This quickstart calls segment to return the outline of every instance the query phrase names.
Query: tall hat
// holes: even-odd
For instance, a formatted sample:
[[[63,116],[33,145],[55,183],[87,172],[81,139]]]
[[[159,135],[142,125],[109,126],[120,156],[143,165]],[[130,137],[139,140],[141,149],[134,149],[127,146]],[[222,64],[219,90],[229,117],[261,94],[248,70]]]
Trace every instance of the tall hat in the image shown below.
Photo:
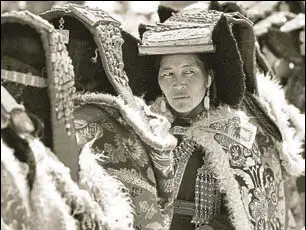
[[[28,112],[33,114],[41,120],[44,126],[42,140],[46,146],[50,147],[58,156],[60,160],[66,164],[71,170],[72,177],[76,179],[78,162],[71,160],[78,151],[75,138],[75,132],[73,124],[73,99],[75,91],[73,67],[65,46],[64,45],[62,35],[55,30],[54,27],[45,20],[27,11],[5,13],[1,15],[1,79],[2,83],[18,103],[23,103]]]
[[[111,17],[101,9],[93,9],[88,7],[71,4],[44,12],[41,16],[53,24],[59,31],[65,35],[66,41],[66,45],[74,67],[76,88],[80,93],[76,99],[76,103],[83,103],[110,104],[119,109],[124,118],[131,125],[142,140],[158,149],[166,149],[175,144],[175,140],[172,136],[167,134],[167,138],[161,138],[154,127],[152,121],[159,123],[166,127],[167,122],[164,118],[152,113],[146,107],[145,103],[140,99],[134,96],[130,86],[131,83],[133,89],[137,89],[139,84],[142,88],[147,88],[147,81],[145,77],[146,71],[146,65],[142,66],[140,62],[141,58],[138,54],[137,49],[137,45],[140,41],[120,28],[120,23]],[[84,90],[91,93],[83,94]],[[135,95],[140,96],[140,91]],[[171,139],[171,145],[170,143],[167,139]],[[129,83],[128,75],[131,80]]]
[[[205,63],[209,62],[210,68],[214,71],[217,91],[216,96],[221,104],[238,105],[241,101],[246,87],[255,89],[256,83],[254,69],[247,69],[246,56],[250,57],[250,62],[253,62],[255,58],[255,48],[248,46],[254,44],[254,35],[252,32],[252,23],[239,13],[224,13],[212,10],[193,9],[189,10],[184,10],[173,14],[162,23],[147,26],[141,25],[139,29],[141,34],[142,42],[139,46],[139,51],[140,55],[150,55],[155,56],[174,53],[193,53],[206,54]],[[155,75],[155,84],[157,84],[157,70],[152,68],[151,72]],[[241,48],[245,50],[251,50],[248,52],[240,52]],[[250,75],[250,82],[244,79]],[[149,89],[154,87],[150,85]]]
[[[103,11],[99,9],[95,9],[85,6],[81,6],[73,4],[68,4],[61,7],[54,8],[41,14],[41,16],[53,24],[57,30],[64,34],[66,45],[74,67],[76,86],[77,91],[84,92],[100,92],[122,96],[126,102],[133,103],[133,95],[128,83],[128,79],[124,62],[128,58],[123,58],[129,55],[126,49],[121,45],[125,42],[124,37],[137,44],[137,39],[133,40],[132,36],[124,32],[120,29],[120,23]],[[121,51],[126,51],[125,54]]]

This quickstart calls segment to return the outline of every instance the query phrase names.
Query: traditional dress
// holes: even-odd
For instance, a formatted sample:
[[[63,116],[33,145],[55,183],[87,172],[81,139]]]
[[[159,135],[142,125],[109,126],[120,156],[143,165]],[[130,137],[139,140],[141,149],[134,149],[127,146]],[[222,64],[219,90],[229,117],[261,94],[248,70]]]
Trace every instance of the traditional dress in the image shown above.
[[[280,119],[283,113],[278,113],[274,103],[267,103],[267,99],[256,99],[259,92],[254,66],[255,50],[255,41],[251,23],[238,13],[220,13],[213,11],[193,10],[169,14],[169,18],[162,23],[154,26],[141,26],[141,32],[142,42],[139,46],[140,55],[159,55],[181,53],[202,53],[209,52],[203,62],[210,67],[214,73],[215,79],[210,90],[210,97],[211,109],[202,111],[196,111],[187,118],[181,118],[167,105],[164,97],[157,98],[151,107],[152,111],[165,115],[172,124],[171,132],[178,138],[178,145],[174,150],[175,173],[174,182],[174,214],[171,229],[233,229],[237,230],[272,229],[288,229],[288,219],[285,181],[289,175],[298,175],[304,173],[304,162],[299,154],[301,150],[289,148],[295,142],[284,133],[282,128],[287,125],[287,120]],[[148,76],[157,79],[157,70]],[[159,92],[154,92],[157,97]],[[150,91],[150,85],[146,91]]]

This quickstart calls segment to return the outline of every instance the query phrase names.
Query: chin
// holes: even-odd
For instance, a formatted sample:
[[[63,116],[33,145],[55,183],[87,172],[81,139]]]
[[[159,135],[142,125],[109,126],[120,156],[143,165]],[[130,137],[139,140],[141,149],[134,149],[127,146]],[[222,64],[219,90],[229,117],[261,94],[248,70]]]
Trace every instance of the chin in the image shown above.
[[[187,113],[191,111],[192,111],[192,106],[191,108],[190,104],[182,103],[178,103],[180,104],[176,104],[173,106],[172,107],[176,112],[181,113]]]

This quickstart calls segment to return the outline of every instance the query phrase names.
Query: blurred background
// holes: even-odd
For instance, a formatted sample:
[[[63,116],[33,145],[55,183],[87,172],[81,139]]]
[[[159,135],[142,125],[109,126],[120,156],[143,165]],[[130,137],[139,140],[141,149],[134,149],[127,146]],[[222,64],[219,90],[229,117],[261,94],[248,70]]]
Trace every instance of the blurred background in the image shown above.
[[[159,5],[163,5],[178,9],[186,7],[200,7],[204,9],[208,8],[210,4],[219,4],[217,7],[224,11],[233,11],[237,5],[242,9],[243,14],[253,21],[254,25],[254,30],[257,37],[260,49],[267,60],[272,71],[283,87],[287,98],[290,103],[294,105],[303,113],[305,113],[305,8],[305,1],[248,1],[244,2],[240,1],[220,1],[216,2],[204,1],[199,2],[195,1],[91,1],[1,1],[1,13],[25,9],[37,14],[52,8],[70,3],[100,8],[108,13],[122,23],[122,28],[136,37],[138,37],[138,25],[141,23],[147,24],[157,22],[158,20],[157,10]],[[292,180],[290,187],[292,196],[290,202],[296,222],[296,229],[300,229],[304,226],[305,220],[305,177],[302,177],[297,180]],[[284,29],[285,23],[287,27]]]
[[[87,5],[93,7],[97,7],[102,9],[108,12],[115,18],[122,22],[122,27],[129,32],[138,38],[138,24],[152,22],[157,20],[157,9],[159,4],[170,6],[177,8],[181,8],[196,2],[194,1],[1,1],[1,13],[9,11],[18,10],[22,10],[26,9],[34,13],[38,14],[55,6],[65,5],[63,4],[71,3],[83,5]],[[210,3],[206,1],[207,5]]]

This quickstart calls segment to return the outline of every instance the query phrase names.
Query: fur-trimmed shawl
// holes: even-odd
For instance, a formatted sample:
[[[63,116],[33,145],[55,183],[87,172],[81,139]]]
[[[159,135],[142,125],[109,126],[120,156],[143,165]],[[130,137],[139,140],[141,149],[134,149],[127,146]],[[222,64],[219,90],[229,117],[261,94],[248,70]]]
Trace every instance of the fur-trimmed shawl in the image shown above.
[[[76,95],[75,102],[80,105],[85,104],[108,105],[117,108],[120,112],[127,124],[131,126],[142,140],[151,147],[158,151],[165,151],[173,149],[177,143],[176,139],[168,133],[170,127],[170,123],[164,117],[152,112],[149,108],[141,98],[135,97],[136,103],[136,108],[124,103],[124,102],[121,98],[106,94],[87,93],[82,95]]]
[[[134,221],[134,208],[129,194],[127,188],[123,184],[123,183],[108,174],[105,169],[96,162],[101,160],[98,155],[93,155],[91,147],[96,139],[95,137],[93,140],[85,144],[83,148],[79,158],[80,169],[79,176],[79,184],[82,189],[88,191],[93,200],[97,202],[103,211],[103,218],[105,223],[110,230],[132,230]]]
[[[37,167],[37,172],[31,192],[28,187],[25,176],[27,174],[26,165],[18,161],[14,154],[14,150],[8,148],[5,143],[1,139],[1,181],[3,187],[1,189],[1,215],[3,222],[13,230],[26,229],[41,230],[48,229],[71,230],[76,229],[76,223],[70,215],[70,208],[65,203],[57,191],[50,177],[46,172],[43,165],[39,164]],[[38,149],[33,149],[34,142],[29,143],[30,147],[34,153],[37,153]]]
[[[272,118],[279,128],[283,138],[283,142],[278,145],[279,150],[282,154],[281,157],[287,158],[286,168],[289,174],[293,176],[298,176],[305,173],[305,162],[302,158],[301,154],[303,151],[302,145],[305,140],[305,114],[300,113],[296,107],[292,105],[286,100],[284,92],[277,80],[269,80],[267,76],[262,75],[264,74],[257,74],[257,78],[259,93],[259,98],[264,107],[271,118]]]
[[[36,173],[31,192],[28,186],[26,177],[27,171],[27,165],[18,161],[14,155],[14,151],[6,146],[1,138],[1,183],[3,187],[1,189],[1,219],[3,226],[9,227],[13,230],[26,229],[46,229],[71,230],[75,229],[118,230],[131,230],[133,226],[133,209],[130,203],[130,199],[127,193],[122,190],[126,190],[122,184],[111,176],[97,164],[95,156],[89,152],[84,148],[80,156],[80,187],[71,179],[69,169],[63,165],[51,151],[47,148],[37,139],[29,139],[28,144],[35,157],[36,169]],[[10,209],[15,206],[15,210]]]

